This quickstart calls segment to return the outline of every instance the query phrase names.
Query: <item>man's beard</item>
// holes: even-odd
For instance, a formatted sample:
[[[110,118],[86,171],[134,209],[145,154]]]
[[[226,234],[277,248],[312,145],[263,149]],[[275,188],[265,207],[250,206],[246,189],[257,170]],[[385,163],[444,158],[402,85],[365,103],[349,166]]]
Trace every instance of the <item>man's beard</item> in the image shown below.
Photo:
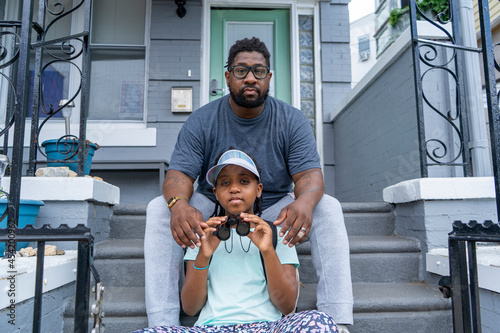
[[[234,102],[239,106],[245,108],[256,108],[261,106],[265,101],[268,96],[269,92],[269,91],[268,87],[265,92],[266,93],[261,93],[261,91],[258,87],[254,87],[257,91],[258,95],[257,99],[253,100],[251,100],[247,99],[244,95],[244,89],[249,87],[247,85],[246,87],[242,87],[238,93],[233,92],[232,88],[231,90],[230,88],[230,95]]]

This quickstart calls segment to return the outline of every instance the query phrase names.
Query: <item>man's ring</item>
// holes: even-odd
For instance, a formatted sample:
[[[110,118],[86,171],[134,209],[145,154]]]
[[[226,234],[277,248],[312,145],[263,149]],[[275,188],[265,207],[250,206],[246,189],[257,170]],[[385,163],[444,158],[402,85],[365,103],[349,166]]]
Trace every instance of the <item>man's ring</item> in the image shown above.
[[[304,237],[305,233],[307,230],[306,228],[302,227],[300,228],[302,229],[298,232],[296,236],[299,238],[300,238]]]

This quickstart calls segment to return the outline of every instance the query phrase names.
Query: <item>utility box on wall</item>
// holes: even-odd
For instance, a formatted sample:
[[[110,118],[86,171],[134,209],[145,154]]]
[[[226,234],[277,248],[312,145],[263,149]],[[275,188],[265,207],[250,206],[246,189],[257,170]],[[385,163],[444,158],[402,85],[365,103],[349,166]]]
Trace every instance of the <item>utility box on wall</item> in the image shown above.
[[[192,112],[192,87],[172,87],[171,92],[171,112]]]

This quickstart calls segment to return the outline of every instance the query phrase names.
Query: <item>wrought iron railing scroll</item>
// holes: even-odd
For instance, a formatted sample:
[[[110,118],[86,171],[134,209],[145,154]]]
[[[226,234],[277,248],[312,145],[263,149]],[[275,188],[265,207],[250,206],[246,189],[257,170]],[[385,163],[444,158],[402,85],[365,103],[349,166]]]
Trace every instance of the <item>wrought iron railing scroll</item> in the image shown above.
[[[468,118],[465,97],[463,73],[462,47],[458,44],[460,33],[456,1],[448,1],[448,6],[446,10],[436,14],[436,18],[430,17],[432,13],[424,13],[419,7],[417,1],[413,0],[410,3],[410,17],[416,98],[420,161],[421,177],[429,177],[429,167],[463,167],[463,176],[472,176],[469,146]],[[428,76],[436,75],[438,73],[447,78],[450,86],[447,90],[444,85],[439,88],[448,93],[449,103],[439,103],[433,100],[429,93],[432,89],[425,89],[425,83]],[[419,38],[418,31],[418,19],[431,25],[446,38],[440,41]],[[426,119],[428,123],[436,118],[450,134],[447,140],[426,130]],[[452,32],[448,31],[448,26],[452,26]],[[477,53],[480,49],[474,49]]]
[[[28,175],[34,175],[36,170],[38,153],[42,155],[47,161],[54,163],[63,163],[77,156],[77,172],[80,177],[84,175],[86,149],[86,118],[88,105],[89,79],[89,49],[91,0],[80,0],[73,2],[73,6],[68,8],[56,0],[45,0],[40,2],[38,10],[38,22],[46,22],[48,17],[53,18],[41,27],[36,42],[31,46],[35,51],[35,68],[33,96],[33,111],[31,119],[31,135],[32,139],[30,147],[29,158]],[[58,139],[56,149],[65,159],[55,159],[48,156],[40,146],[39,138],[44,126],[65,108],[77,99],[80,103],[80,113],[79,132],[78,136],[67,133]],[[70,90],[65,103],[61,105],[52,105],[45,103],[42,81],[46,70],[57,64],[67,64],[72,70],[72,81],[79,82],[74,92]],[[79,32],[66,36],[49,39],[49,32],[63,19],[82,10],[84,11],[84,23]],[[72,151],[66,141],[78,141],[78,147],[77,151]],[[41,122],[40,114],[44,116]],[[76,80],[74,76],[79,76]]]

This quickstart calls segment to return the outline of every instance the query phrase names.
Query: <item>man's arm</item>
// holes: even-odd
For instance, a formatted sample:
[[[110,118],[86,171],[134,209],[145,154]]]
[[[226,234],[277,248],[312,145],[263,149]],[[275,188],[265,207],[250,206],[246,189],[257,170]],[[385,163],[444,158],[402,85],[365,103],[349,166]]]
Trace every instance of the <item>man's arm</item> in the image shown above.
[[[201,245],[200,241],[196,235],[197,233],[200,237],[205,237],[202,228],[206,227],[203,217],[200,211],[189,205],[189,201],[193,193],[193,189],[194,179],[179,171],[170,169],[167,173],[163,186],[163,195],[167,201],[174,196],[186,198],[177,201],[171,208],[171,229],[173,237],[178,244],[184,248],[187,246],[194,248],[193,242],[197,246]]]
[[[314,208],[324,195],[325,190],[322,172],[320,168],[313,168],[296,174],[292,176],[295,185],[294,192],[296,198],[294,202],[283,208],[274,224],[277,225],[283,223],[280,233],[280,237],[288,231],[288,233],[284,239],[284,244],[288,243],[292,246],[298,244],[305,239],[309,233],[312,222],[312,213]],[[302,229],[300,228],[305,228],[303,236],[297,235]]]

